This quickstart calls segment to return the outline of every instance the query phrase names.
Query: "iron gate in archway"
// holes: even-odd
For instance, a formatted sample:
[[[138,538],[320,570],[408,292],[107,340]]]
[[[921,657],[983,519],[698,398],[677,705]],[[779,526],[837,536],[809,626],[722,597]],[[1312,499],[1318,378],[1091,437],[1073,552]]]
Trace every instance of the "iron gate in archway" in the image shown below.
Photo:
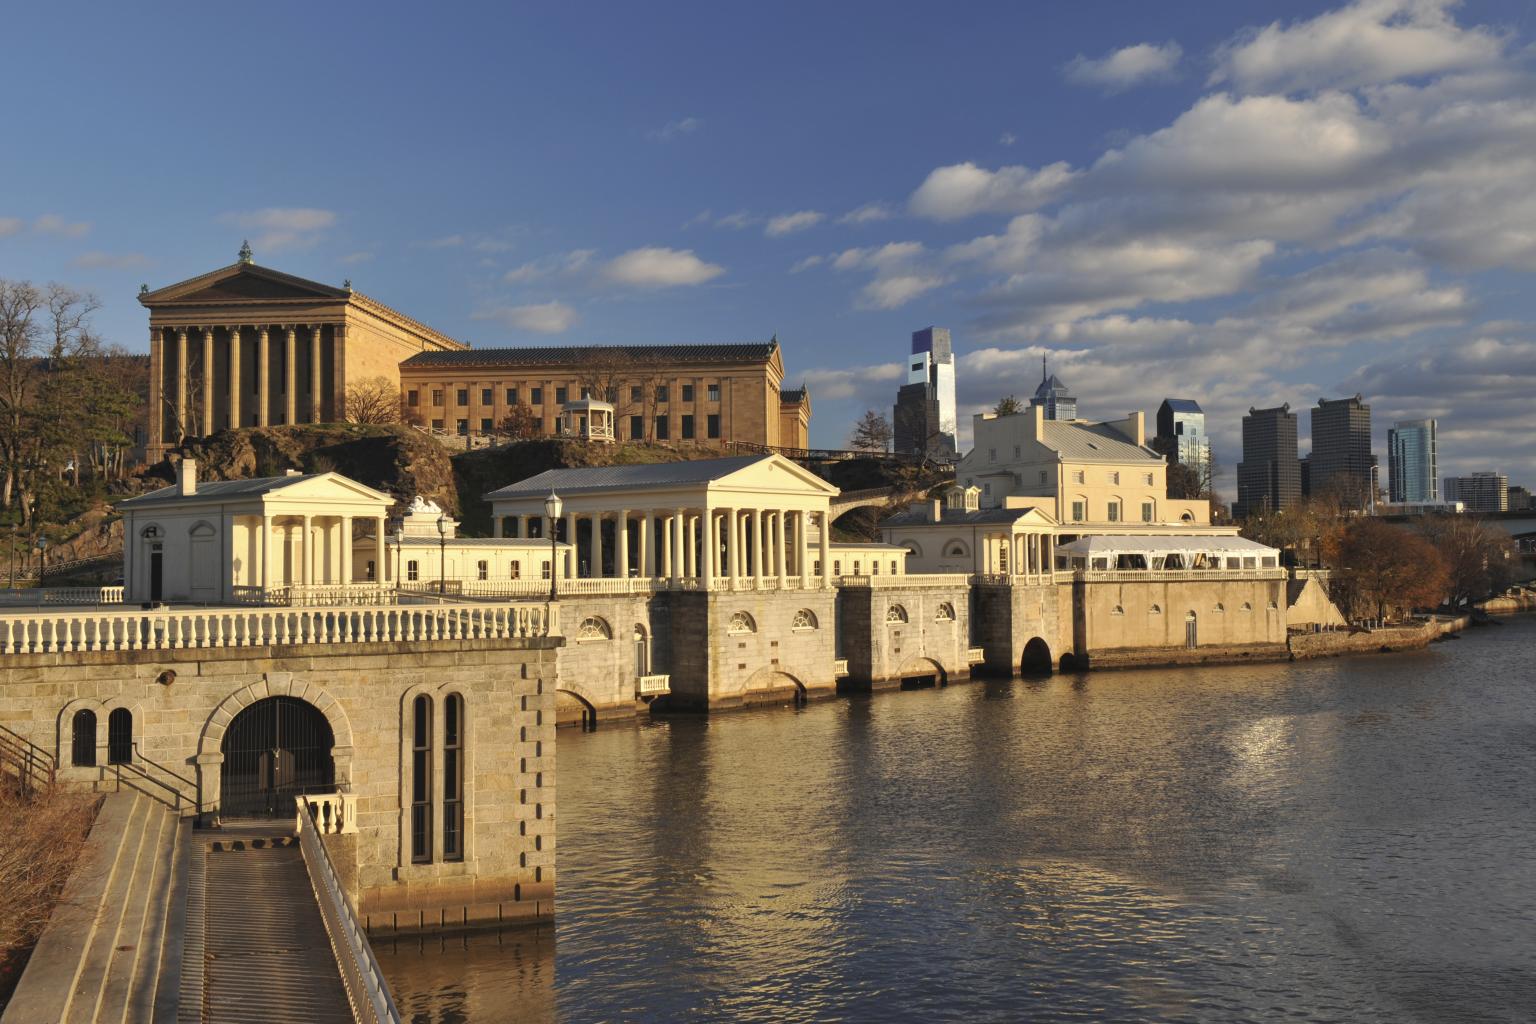
[[[293,797],[307,792],[330,791],[334,788],[333,732],[323,713],[308,702],[294,697],[268,697],[247,707],[237,714],[226,732],[221,745],[222,752],[220,813],[227,817],[272,815],[283,816],[294,813]]]

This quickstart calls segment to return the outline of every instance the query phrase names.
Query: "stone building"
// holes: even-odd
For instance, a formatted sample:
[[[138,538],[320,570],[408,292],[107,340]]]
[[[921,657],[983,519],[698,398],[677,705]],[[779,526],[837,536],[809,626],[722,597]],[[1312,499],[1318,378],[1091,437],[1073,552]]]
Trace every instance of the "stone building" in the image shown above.
[[[570,401],[596,399],[613,405],[616,439],[718,447],[734,441],[771,447],[807,448],[811,405],[806,389],[785,389],[782,353],[776,337],[767,342],[736,344],[500,348],[424,351],[402,362],[400,374],[406,409],[425,426],[456,433],[491,433],[519,408],[528,411],[538,434],[555,435],[562,408]]]

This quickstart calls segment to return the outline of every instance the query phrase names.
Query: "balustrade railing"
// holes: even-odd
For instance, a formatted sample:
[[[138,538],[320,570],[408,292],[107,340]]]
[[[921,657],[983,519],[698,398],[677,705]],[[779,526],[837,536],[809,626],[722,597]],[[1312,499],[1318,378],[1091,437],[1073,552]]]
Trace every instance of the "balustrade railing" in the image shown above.
[[[835,678],[842,678],[849,675],[848,663],[848,659],[844,658],[834,659],[834,674]]]
[[[1242,579],[1255,580],[1276,580],[1288,578],[1288,571],[1282,567],[1213,568],[1204,569],[1154,570],[1076,570],[1075,575],[1089,582],[1155,582],[1168,581],[1175,582]],[[1057,573],[1058,577],[1065,575],[1070,579],[1075,574]]]
[[[972,647],[967,649],[967,665],[973,665],[985,662],[985,655],[983,647]]]
[[[650,674],[639,677],[637,685],[637,696],[641,697],[662,695],[670,692],[670,674]]]
[[[299,818],[298,827],[302,828],[306,809],[314,826],[322,835],[337,834],[353,834],[357,832],[356,817],[356,797],[349,793],[314,793],[299,797]]]
[[[532,602],[516,604],[433,604],[368,607],[238,608],[204,608],[181,610],[0,613],[0,654],[237,647],[443,640],[526,638],[559,635],[559,606]]]
[[[354,1019],[365,1024],[398,1024],[402,1019],[367,937],[325,848],[321,831],[312,815],[321,805],[319,796],[296,797],[299,843],[305,864],[352,1008]]]
[[[0,589],[0,607],[12,607],[16,606],[31,607],[79,605],[122,604],[124,589],[121,585],[105,587],[79,587]]]
[[[911,573],[891,575],[847,575],[835,578],[839,587],[860,587],[876,589],[937,589],[965,587],[971,583],[971,573]]]

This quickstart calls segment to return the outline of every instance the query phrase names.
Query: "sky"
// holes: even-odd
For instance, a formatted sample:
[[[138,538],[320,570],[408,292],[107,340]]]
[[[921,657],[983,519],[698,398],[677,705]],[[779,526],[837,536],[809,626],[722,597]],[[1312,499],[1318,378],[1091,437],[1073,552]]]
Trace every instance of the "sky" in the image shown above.
[[[1320,398],[1361,393],[1372,406],[1376,449],[1386,471],[1386,430],[1395,419],[1438,417],[1441,474],[1494,469],[1536,486],[1536,3],[1421,0],[1262,3],[882,4],[79,4],[57,1],[12,7],[0,77],[11,143],[0,165],[0,278],[64,282],[98,295],[97,331],[133,351],[147,351],[147,315],[135,295],[229,264],[247,237],[260,264],[368,294],[474,346],[781,340],[788,384],[811,387],[813,445],[841,446],[866,407],[890,412],[913,330],[935,323],[954,332],[963,445],[972,414],[1038,385],[1042,355],[1079,398],[1080,416],[1109,420],[1177,395],[1203,404],[1230,498],[1246,409],[1290,402],[1308,451],[1309,409]]]

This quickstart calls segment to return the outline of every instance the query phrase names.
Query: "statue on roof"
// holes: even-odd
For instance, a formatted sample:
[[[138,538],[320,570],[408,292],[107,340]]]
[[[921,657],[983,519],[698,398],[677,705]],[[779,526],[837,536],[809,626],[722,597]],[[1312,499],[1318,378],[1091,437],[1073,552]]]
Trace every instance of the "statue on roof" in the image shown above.
[[[248,239],[244,240],[238,254],[238,262],[242,264],[253,264],[253,253]]]

